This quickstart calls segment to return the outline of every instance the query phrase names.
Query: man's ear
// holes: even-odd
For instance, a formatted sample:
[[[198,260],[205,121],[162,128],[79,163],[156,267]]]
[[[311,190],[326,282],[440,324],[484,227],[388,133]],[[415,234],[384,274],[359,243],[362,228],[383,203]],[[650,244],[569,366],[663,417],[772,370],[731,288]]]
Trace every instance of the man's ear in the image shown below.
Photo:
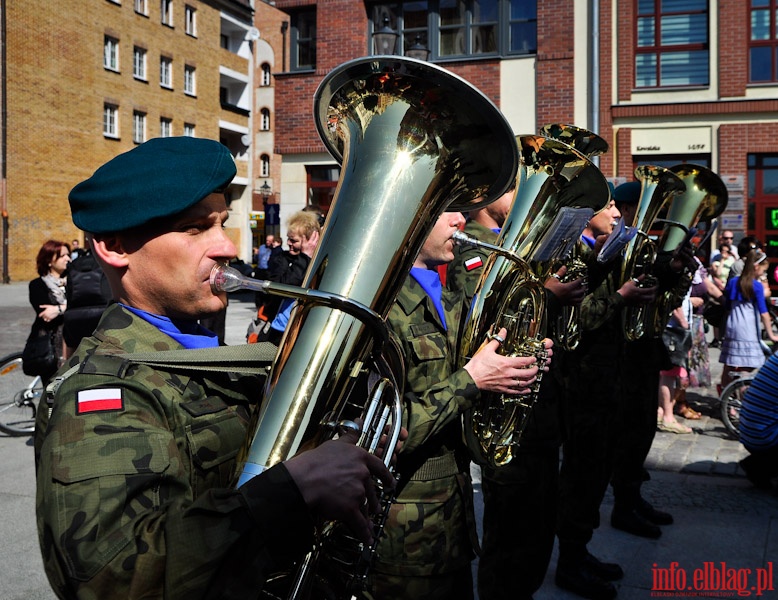
[[[101,261],[110,266],[119,269],[126,267],[128,263],[128,254],[124,246],[123,240],[121,236],[117,234],[95,234],[92,238],[93,251]]]

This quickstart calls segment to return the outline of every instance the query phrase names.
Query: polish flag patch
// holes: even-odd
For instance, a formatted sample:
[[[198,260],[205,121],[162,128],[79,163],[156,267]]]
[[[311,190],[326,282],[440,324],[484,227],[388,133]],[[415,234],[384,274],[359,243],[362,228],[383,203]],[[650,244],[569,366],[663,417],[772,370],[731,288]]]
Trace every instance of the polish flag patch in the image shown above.
[[[77,414],[83,414],[97,412],[124,410],[122,392],[121,388],[100,388],[102,389],[86,390],[79,391],[77,395]]]
[[[483,262],[481,257],[477,256],[469,259],[464,262],[464,265],[467,271],[471,271],[475,269],[483,266]]]

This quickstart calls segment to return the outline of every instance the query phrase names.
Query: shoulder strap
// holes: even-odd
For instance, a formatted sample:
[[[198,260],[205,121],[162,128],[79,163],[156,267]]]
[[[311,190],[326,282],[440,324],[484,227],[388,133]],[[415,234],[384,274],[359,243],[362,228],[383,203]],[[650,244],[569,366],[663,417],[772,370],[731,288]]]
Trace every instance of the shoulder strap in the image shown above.
[[[171,350],[164,351],[121,354],[121,358],[131,362],[157,366],[171,365],[194,370],[211,371],[231,371],[249,374],[264,374],[275,359],[278,347],[269,342],[211,348]]]

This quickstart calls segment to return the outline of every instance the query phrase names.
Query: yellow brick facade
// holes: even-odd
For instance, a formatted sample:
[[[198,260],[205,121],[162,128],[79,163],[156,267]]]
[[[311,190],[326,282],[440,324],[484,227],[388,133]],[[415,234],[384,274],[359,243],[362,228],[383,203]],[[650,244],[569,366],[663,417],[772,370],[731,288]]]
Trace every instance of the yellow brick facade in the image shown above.
[[[135,0],[63,0],[53,3],[43,0],[6,2],[6,115],[6,206],[9,229],[5,278],[15,282],[35,278],[34,258],[43,241],[50,238],[69,241],[83,236],[71,222],[67,197],[69,190],[111,157],[133,148],[133,110],[146,113],[146,140],[160,135],[160,118],[172,119],[172,135],[183,135],[184,123],[194,124],[196,137],[220,139],[220,119],[248,127],[250,117],[221,108],[219,92],[221,65],[249,75],[249,61],[220,46],[221,15],[236,2],[203,2],[196,0],[173,0],[173,27],[161,24],[159,0],[146,0],[148,17],[135,12]],[[119,69],[116,73],[103,67],[104,38],[107,34],[119,40]],[[103,136],[103,109],[106,102],[118,105],[118,139]],[[133,77],[133,47],[146,49],[146,82]],[[172,58],[172,90],[160,86],[160,56]],[[184,94],[184,65],[195,67],[196,96]],[[196,38],[185,32],[185,4],[196,10]],[[250,9],[239,6],[230,16],[251,26]],[[248,161],[238,162],[239,173],[246,177]]]

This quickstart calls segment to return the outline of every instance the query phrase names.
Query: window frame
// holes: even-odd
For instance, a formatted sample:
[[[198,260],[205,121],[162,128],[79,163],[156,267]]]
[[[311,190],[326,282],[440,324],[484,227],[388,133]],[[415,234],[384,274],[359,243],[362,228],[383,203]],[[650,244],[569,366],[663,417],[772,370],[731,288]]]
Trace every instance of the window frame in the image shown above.
[[[778,13],[778,0],[768,0],[768,7],[749,5],[747,18],[748,44],[748,85],[778,84]],[[766,79],[753,79],[754,61],[754,51],[759,49],[768,49],[770,56],[770,77]],[[768,20],[768,37],[764,39],[754,39],[753,27],[754,23],[754,14],[758,11],[767,11]]]
[[[161,24],[172,28],[174,25],[173,0],[160,0],[160,20]]]
[[[261,72],[260,87],[270,87],[272,80],[272,69],[269,63],[264,62],[261,66]]]
[[[120,72],[119,65],[119,39],[106,34],[104,37],[104,43],[103,66],[106,69],[115,72]]]
[[[146,142],[147,128],[147,115],[144,111],[133,110],[133,142],[136,144],[140,144]]]
[[[384,18],[388,17],[390,27],[399,33],[398,47],[403,49],[404,54],[418,41],[430,51],[429,60],[439,62],[466,60],[490,57],[509,57],[532,56],[537,55],[537,0],[530,0],[532,6],[523,6],[523,10],[531,15],[513,13],[514,2],[527,2],[527,0],[493,0],[492,14],[489,19],[479,17],[481,7],[488,3],[478,0],[455,0],[464,5],[463,22],[456,24],[444,24],[440,13],[442,0],[409,0],[400,2],[373,3],[368,6],[369,15],[368,22],[369,54],[375,54],[372,39],[373,33],[383,26]],[[463,30],[463,53],[442,53],[441,32]],[[494,32],[494,44],[487,52],[474,47],[474,34],[483,27],[491,27]],[[521,27],[532,34],[514,39],[516,31]],[[426,15],[426,21],[422,21],[417,15]]]
[[[197,37],[197,9],[192,6],[187,4],[185,7],[185,33],[192,37]]]
[[[134,9],[136,13],[144,16],[148,16],[148,0],[134,0]]]
[[[183,135],[187,137],[196,137],[196,125],[191,123],[184,123],[183,130]]]
[[[315,70],[316,66],[317,52],[316,44],[317,38],[317,8],[315,6],[303,8],[290,13],[290,71],[310,71]],[[312,17],[310,21],[307,25],[310,35],[306,37],[300,36],[301,20],[307,17]],[[307,46],[311,55],[310,62],[302,63],[300,59],[301,55],[300,49],[303,45]]]
[[[173,59],[164,55],[160,57],[160,85],[162,88],[172,90],[173,88]],[[165,82],[164,77],[165,73],[167,76],[167,83]]]
[[[159,137],[163,138],[168,137],[173,137],[173,119],[168,117],[160,117],[160,133]]]
[[[269,108],[263,107],[260,111],[260,131],[266,132],[270,130],[271,120],[271,116]]]
[[[710,86],[711,53],[710,8],[707,1],[699,0],[702,7],[697,9],[685,8],[681,10],[662,10],[662,0],[653,0],[653,12],[640,12],[640,4],[642,0],[633,0],[635,18],[633,23],[634,45],[634,88],[641,90],[652,90],[674,88],[705,88]],[[704,81],[694,81],[687,83],[669,82],[664,84],[663,80],[671,76],[663,74],[663,68],[668,68],[668,63],[663,59],[670,59],[672,55],[681,53],[705,55],[705,68],[700,70],[700,74],[704,74]],[[680,43],[662,42],[663,26],[671,24],[667,19],[685,16],[704,15],[705,22],[704,31],[705,41]],[[642,44],[641,20],[653,19],[652,44]],[[652,84],[642,84],[641,68],[647,72],[653,68]],[[652,65],[640,65],[646,57],[654,57]],[[694,30],[688,29],[689,35],[693,34]]]
[[[197,96],[196,79],[196,67],[189,65],[184,65],[184,93],[189,96]]]
[[[260,177],[270,177],[270,158],[268,154],[262,154],[260,158]]]
[[[147,81],[147,49],[137,46],[133,46],[133,77],[138,80],[143,81]]]
[[[119,106],[113,103],[108,102],[104,102],[103,113],[103,135],[108,138],[115,139],[119,139]]]

